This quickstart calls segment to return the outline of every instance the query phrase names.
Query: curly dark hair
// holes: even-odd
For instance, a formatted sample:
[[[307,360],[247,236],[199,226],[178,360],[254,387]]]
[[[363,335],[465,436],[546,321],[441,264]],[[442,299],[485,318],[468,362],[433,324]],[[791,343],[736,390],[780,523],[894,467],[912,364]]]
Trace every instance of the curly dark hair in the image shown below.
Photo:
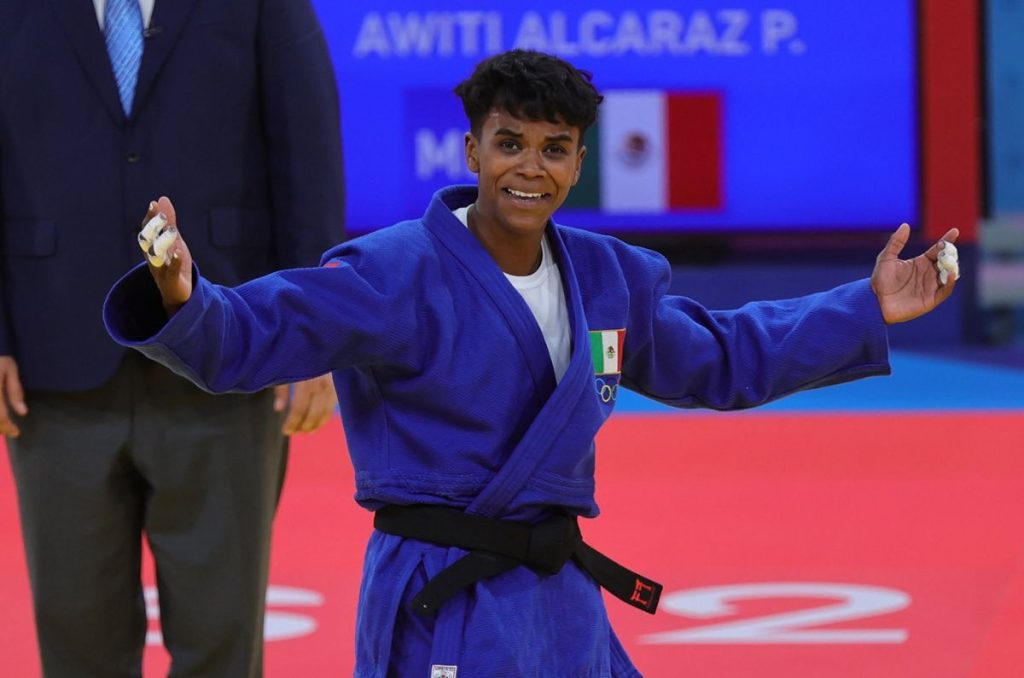
[[[592,84],[592,73],[577,68],[560,58],[534,51],[515,49],[491,57],[479,63],[471,76],[459,84],[454,91],[461,99],[473,133],[478,138],[486,115],[493,109],[504,109],[517,118],[536,121],[563,122],[579,129],[581,137],[596,120],[598,107],[604,98]]]

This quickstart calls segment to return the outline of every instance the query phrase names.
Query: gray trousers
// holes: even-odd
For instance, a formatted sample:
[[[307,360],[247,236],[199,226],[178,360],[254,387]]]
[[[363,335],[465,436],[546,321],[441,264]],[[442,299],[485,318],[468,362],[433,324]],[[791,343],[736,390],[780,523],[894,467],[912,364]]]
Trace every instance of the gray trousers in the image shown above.
[[[47,678],[140,676],[147,622],[140,578],[141,538],[145,534],[155,558],[164,644],[172,656],[171,676],[249,677],[262,675],[263,626],[271,528],[287,457],[287,442],[279,432],[283,417],[273,412],[273,393],[211,395],[131,351],[112,380],[88,392],[27,392],[28,416],[18,420],[22,437],[8,442],[18,495],[43,672]]]

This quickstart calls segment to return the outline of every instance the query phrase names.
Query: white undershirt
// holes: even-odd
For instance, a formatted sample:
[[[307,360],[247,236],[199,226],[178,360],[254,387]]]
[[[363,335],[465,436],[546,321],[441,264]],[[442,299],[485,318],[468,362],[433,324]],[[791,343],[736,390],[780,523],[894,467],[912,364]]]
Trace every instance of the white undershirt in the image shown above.
[[[139,2],[144,27],[148,28],[150,24],[155,2],[155,0],[138,0]],[[104,29],[104,20],[106,0],[93,0],[95,10],[100,29]]]
[[[504,273],[505,276],[526,302],[533,314],[544,337],[557,381],[560,382],[568,367],[570,356],[569,324],[565,299],[559,268],[552,254],[547,236],[542,239],[542,259],[537,271],[525,276],[518,276]],[[456,217],[468,228],[468,206],[452,210]]]

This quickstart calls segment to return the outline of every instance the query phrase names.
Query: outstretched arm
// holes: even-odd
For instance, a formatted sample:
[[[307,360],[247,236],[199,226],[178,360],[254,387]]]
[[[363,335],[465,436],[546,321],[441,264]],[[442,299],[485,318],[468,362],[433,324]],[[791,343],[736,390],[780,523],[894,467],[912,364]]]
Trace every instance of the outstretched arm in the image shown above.
[[[162,302],[170,318],[191,298],[193,284],[190,253],[176,226],[175,209],[168,198],[162,196],[157,202],[151,203],[144,220],[144,226],[139,235],[139,243],[145,253],[151,273],[160,291]],[[286,435],[302,432],[312,432],[323,426],[333,414],[338,401],[330,375],[326,374],[315,378],[275,387],[275,411],[288,411],[282,430]]]
[[[277,271],[232,288],[216,285],[200,277],[182,237],[172,227],[176,218],[171,202],[163,198],[151,206],[141,242],[149,263],[134,268],[113,286],[104,305],[104,322],[115,341],[138,350],[212,392],[259,390],[268,386],[308,380],[345,367],[418,364],[419,354],[409,350],[418,331],[417,297],[411,292],[418,279],[416,266],[402,264],[402,252],[391,253],[391,258],[372,257],[358,242],[337,247],[328,266]],[[326,405],[302,412],[302,419],[290,425],[299,430],[314,427]]]
[[[909,321],[931,311],[951,295],[955,286],[955,276],[949,276],[944,284],[935,264],[947,243],[954,243],[960,234],[957,228],[951,229],[925,252],[912,259],[903,260],[898,257],[909,239],[910,227],[905,222],[893,233],[885,247],[878,256],[871,280],[871,287],[878,299],[884,320],[890,324]]]

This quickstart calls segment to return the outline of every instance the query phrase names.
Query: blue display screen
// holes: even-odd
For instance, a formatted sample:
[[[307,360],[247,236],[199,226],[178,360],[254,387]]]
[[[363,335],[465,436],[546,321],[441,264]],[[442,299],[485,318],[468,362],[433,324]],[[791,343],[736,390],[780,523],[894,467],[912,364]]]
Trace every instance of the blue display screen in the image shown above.
[[[421,215],[432,192],[442,185],[475,181],[465,168],[462,142],[469,125],[452,90],[483,57],[518,46],[557,54],[594,74],[594,82],[607,97],[596,126],[588,134],[582,181],[556,217],[562,223],[610,232],[718,232],[886,228],[919,218],[919,172],[917,18],[913,0],[862,0],[853,4],[806,0],[673,3],[650,0],[586,3],[380,0],[375,3],[315,1],[329,42],[339,84],[345,152],[349,229],[356,234]]]

